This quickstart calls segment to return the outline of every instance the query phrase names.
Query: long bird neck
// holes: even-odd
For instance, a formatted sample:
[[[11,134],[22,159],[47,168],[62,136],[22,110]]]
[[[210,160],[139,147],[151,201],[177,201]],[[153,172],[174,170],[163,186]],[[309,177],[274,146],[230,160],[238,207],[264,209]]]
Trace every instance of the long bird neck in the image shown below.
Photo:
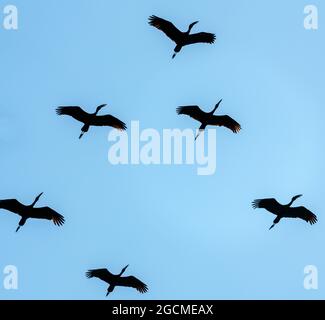
[[[214,114],[214,113],[218,107],[218,105],[216,105],[212,111],[209,113],[213,114]]]
[[[120,278],[122,276],[125,270],[122,270],[118,275]]]
[[[36,197],[34,201],[30,206],[30,207],[34,207],[35,205],[38,201],[42,194],[42,193]]]
[[[295,198],[291,198],[293,199],[285,206],[290,207],[296,199]]]
[[[118,275],[120,277],[121,277],[123,273],[124,273],[127,268],[127,267],[128,266],[124,267]]]
[[[186,30],[186,34],[188,34],[189,35],[193,27],[193,24],[190,24],[187,31]]]
[[[105,105],[102,105],[97,107],[95,112],[94,115],[95,117],[98,113]]]
[[[214,113],[219,106],[222,101],[222,99],[215,105],[214,109],[210,112],[210,114],[214,114]]]

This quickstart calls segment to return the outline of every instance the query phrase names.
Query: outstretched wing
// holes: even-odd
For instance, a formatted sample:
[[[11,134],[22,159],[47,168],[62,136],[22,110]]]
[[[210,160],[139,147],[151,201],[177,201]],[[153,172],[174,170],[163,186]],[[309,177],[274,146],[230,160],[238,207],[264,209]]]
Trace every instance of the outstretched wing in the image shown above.
[[[281,211],[282,207],[283,206],[279,203],[278,203],[276,199],[272,198],[268,198],[266,199],[257,199],[252,202],[252,205],[254,209],[259,208],[263,208],[271,212],[272,213],[277,214]]]
[[[125,123],[115,117],[111,115],[105,115],[101,116],[97,116],[93,119],[91,120],[90,124],[94,126],[110,126],[120,130],[126,130],[126,128],[127,128]]]
[[[223,126],[229,129],[235,133],[238,133],[241,129],[241,127],[239,123],[238,123],[233,119],[230,116],[226,115],[221,116],[213,115],[209,121],[209,123],[210,125]]]
[[[312,225],[316,223],[318,220],[317,221],[317,216],[306,208],[302,206],[298,207],[296,207],[290,208],[289,214],[288,212],[285,216],[285,217],[290,218],[299,218],[303,220]]]
[[[134,288],[141,293],[144,293],[148,291],[148,286],[134,276],[128,276],[126,277],[121,277],[117,279],[118,284],[117,285],[121,286],[130,287]]]
[[[178,29],[170,22],[154,15],[153,15],[149,17],[149,24],[154,27],[155,27],[165,33],[169,38],[175,42],[177,42],[182,36],[182,32]]]
[[[53,222],[56,226],[60,226],[64,224],[65,220],[63,216],[52,209],[48,207],[41,207],[39,208],[33,208],[31,211],[30,216],[31,218],[42,219],[52,220]]]
[[[56,113],[59,115],[67,115],[72,117],[77,120],[81,122],[87,122],[89,118],[89,113],[86,112],[78,106],[60,106],[56,109]]]
[[[96,269],[88,270],[86,273],[86,277],[89,278],[95,277],[100,279],[108,283],[112,280],[113,276],[107,269],[103,268],[101,269]]]
[[[207,114],[198,107],[200,106],[194,105],[190,106],[181,106],[176,109],[177,114],[182,115],[180,114],[187,115],[198,121],[202,122],[206,115]]]
[[[12,212],[18,214],[26,207],[17,200],[15,199],[7,199],[5,200],[0,200],[0,209],[4,209]]]
[[[186,45],[188,45],[198,43],[206,43],[211,44],[215,42],[216,36],[213,34],[212,33],[200,32],[201,33],[190,34],[187,38],[185,44]]]

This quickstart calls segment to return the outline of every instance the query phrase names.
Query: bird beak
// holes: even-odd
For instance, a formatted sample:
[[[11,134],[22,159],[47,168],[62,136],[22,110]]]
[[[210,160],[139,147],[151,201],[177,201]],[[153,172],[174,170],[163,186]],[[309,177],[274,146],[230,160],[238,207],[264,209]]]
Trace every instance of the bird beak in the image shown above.
[[[274,224],[268,229],[270,230],[276,225]]]
[[[216,104],[219,105],[222,101],[222,99],[220,99],[220,101]]]
[[[18,226],[16,230],[17,233],[20,228],[20,226]]]

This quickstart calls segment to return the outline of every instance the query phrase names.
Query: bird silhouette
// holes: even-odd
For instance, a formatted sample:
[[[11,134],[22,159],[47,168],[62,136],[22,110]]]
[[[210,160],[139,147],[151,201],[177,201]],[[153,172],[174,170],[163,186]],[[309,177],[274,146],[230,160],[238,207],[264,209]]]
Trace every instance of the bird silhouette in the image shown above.
[[[282,218],[299,218],[303,220],[312,225],[317,222],[317,216],[306,208],[302,206],[298,207],[291,207],[291,206],[295,200],[303,195],[297,195],[291,198],[293,199],[286,205],[279,204],[276,199],[272,198],[266,199],[259,199],[252,201],[252,205],[254,209],[259,208],[263,208],[277,216],[269,230],[273,228],[277,223],[279,223]]]
[[[204,131],[207,125],[220,126],[226,127],[235,133],[238,133],[241,129],[240,123],[238,123],[228,115],[223,115],[219,116],[213,114],[219,106],[223,99],[221,99],[214,108],[211,112],[205,112],[201,110],[199,106],[195,105],[189,106],[181,106],[176,109],[179,115],[187,115],[200,122],[201,122],[201,126],[199,127],[199,131],[194,140],[196,140],[202,131]]]
[[[17,200],[16,199],[12,199],[0,200],[0,209],[4,209],[12,212],[21,216],[21,219],[17,228],[16,232],[24,225],[29,218],[42,219],[52,220],[55,225],[59,226],[63,225],[65,220],[64,217],[52,209],[48,207],[44,207],[36,208],[34,207],[43,193],[41,193],[35,198],[34,202],[30,205],[24,205]]]
[[[147,292],[149,290],[148,289],[147,285],[140,281],[140,280],[133,276],[122,277],[122,275],[125,271],[127,269],[128,265],[121,270],[121,272],[117,275],[115,275],[110,272],[106,269],[96,269],[90,270],[86,272],[86,277],[89,278],[96,277],[109,284],[109,288],[108,286],[106,297],[107,296],[113,291],[116,286],[119,286],[135,288],[138,292],[143,293]]]
[[[107,105],[103,104],[96,108],[96,111],[92,114],[85,112],[81,107],[77,106],[59,106],[56,110],[57,115],[68,115],[81,122],[85,124],[84,125],[81,130],[81,135],[80,133],[79,139],[81,139],[84,134],[89,130],[90,126],[110,126],[119,130],[126,130],[126,126],[123,122],[111,115],[107,115],[97,116],[98,112]]]
[[[214,34],[210,33],[203,32],[191,34],[190,33],[194,25],[198,23],[198,20],[190,24],[186,32],[182,32],[174,26],[174,24],[168,21],[153,15],[149,17],[149,24],[154,27],[155,27],[165,33],[170,39],[176,43],[176,46],[172,58],[175,58],[176,54],[181,51],[182,47],[188,45],[198,43],[206,43],[210,44],[214,43],[215,39],[216,38]]]

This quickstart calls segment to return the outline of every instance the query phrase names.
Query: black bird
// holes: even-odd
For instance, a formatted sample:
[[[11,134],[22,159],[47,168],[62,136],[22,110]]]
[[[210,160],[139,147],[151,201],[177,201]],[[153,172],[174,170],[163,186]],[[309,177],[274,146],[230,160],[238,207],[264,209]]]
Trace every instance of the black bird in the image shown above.
[[[272,229],[275,225],[275,224],[279,223],[282,218],[299,218],[305,220],[308,224],[308,222],[312,225],[317,222],[317,216],[306,208],[302,206],[298,207],[291,207],[292,203],[297,199],[303,195],[295,195],[292,199],[287,205],[283,205],[277,202],[277,200],[273,198],[265,199],[259,199],[252,201],[252,205],[254,209],[259,208],[263,208],[276,215],[277,216],[272,225],[269,229]]]
[[[149,17],[149,24],[154,27],[155,27],[165,33],[170,39],[176,43],[176,46],[172,58],[174,58],[178,52],[180,52],[183,46],[198,43],[206,43],[210,44],[214,43],[216,38],[214,34],[210,33],[203,32],[192,34],[190,32],[194,25],[198,23],[198,20],[190,24],[186,32],[182,32],[177,28],[170,22],[154,15]]]
[[[56,109],[56,113],[59,115],[68,115],[81,122],[85,124],[84,125],[81,130],[81,135],[80,133],[79,139],[81,139],[84,133],[85,133],[89,130],[90,126],[110,126],[117,129],[122,130],[126,130],[126,126],[123,122],[111,115],[96,116],[97,114],[102,108],[106,106],[106,104],[102,104],[96,108],[95,113],[91,114],[84,111],[81,107],[77,106],[61,106]]]
[[[178,114],[180,115],[182,114],[187,115],[202,123],[201,124],[198,134],[196,135],[195,140],[196,140],[200,133],[205,130],[206,126],[209,125],[219,126],[223,126],[231,130],[235,133],[239,132],[241,128],[240,124],[238,123],[228,115],[224,115],[218,116],[213,114],[219,106],[223,99],[221,99],[214,108],[211,112],[205,112],[201,110],[199,106],[195,105],[191,106],[181,106],[176,109]]]
[[[64,217],[52,209],[48,207],[44,207],[36,208],[34,207],[43,193],[41,193],[35,198],[34,202],[30,205],[24,205],[17,200],[16,199],[12,199],[0,200],[0,209],[4,209],[12,212],[21,216],[21,219],[17,228],[16,233],[20,228],[20,227],[24,225],[29,218],[42,219],[52,220],[55,225],[59,226],[63,225],[65,220]]]
[[[115,275],[111,273],[106,269],[98,269],[90,270],[86,273],[86,277],[89,278],[96,277],[109,284],[109,287],[108,287],[106,296],[113,291],[116,286],[130,287],[134,288],[141,293],[144,293],[148,291],[148,289],[147,285],[140,281],[140,280],[133,276],[121,277],[123,273],[124,273],[128,266],[127,264],[126,268],[125,266],[118,275]]]

